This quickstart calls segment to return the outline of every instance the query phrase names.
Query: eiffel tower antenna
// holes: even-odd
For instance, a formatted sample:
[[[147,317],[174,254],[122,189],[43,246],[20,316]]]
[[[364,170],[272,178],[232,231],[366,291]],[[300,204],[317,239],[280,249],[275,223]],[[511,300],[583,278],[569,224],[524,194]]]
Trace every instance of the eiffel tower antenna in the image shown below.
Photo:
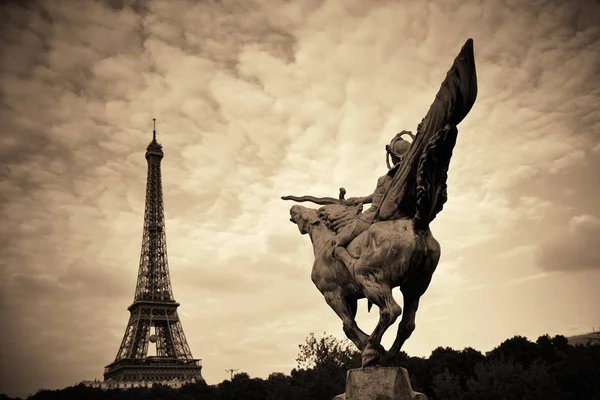
[[[179,304],[174,299],[168,267],[161,173],[161,161],[164,155],[162,147],[156,140],[156,119],[153,119],[153,140],[147,147],[145,155],[148,167],[143,234],[137,282],[133,303],[129,306],[130,316],[122,341],[114,361],[105,368],[104,377],[106,382],[163,382],[175,380],[182,382],[203,380],[201,373],[201,360],[193,358],[185,336],[177,311]],[[148,344],[156,345],[156,356],[148,356]]]

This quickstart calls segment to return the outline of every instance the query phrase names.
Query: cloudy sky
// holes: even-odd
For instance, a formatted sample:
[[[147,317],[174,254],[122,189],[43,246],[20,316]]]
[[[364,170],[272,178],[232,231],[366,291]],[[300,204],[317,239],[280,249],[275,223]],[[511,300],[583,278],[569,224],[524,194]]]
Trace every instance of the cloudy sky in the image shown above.
[[[14,1],[2,6],[0,56],[0,313],[2,324],[0,393],[19,395],[102,377],[103,367],[114,360],[129,316],[126,308],[133,300],[141,241],[146,171],[144,151],[151,138],[152,118],[157,118],[158,140],[164,145],[163,178],[168,250],[172,283],[184,329],[194,356],[204,360],[203,375],[210,384],[227,378],[226,368],[237,368],[259,378],[293,369],[299,345],[311,331],[343,337],[341,323],[310,281],[312,246],[289,220],[289,203],[278,199],[284,194],[335,196],[342,185],[351,197],[371,194],[378,177],[386,172],[384,147],[397,131],[416,128],[465,39],[474,38],[480,97],[461,126],[449,173],[449,201],[431,228],[442,247],[442,259],[417,316],[417,329],[404,348],[410,355],[427,356],[436,346],[474,347],[485,352],[512,335],[577,334],[600,328],[600,209],[600,4],[596,1],[365,1],[361,0],[245,1],[91,1]],[[358,320],[365,329],[373,329],[376,317],[361,303]],[[386,347],[393,341],[394,327],[384,339]]]

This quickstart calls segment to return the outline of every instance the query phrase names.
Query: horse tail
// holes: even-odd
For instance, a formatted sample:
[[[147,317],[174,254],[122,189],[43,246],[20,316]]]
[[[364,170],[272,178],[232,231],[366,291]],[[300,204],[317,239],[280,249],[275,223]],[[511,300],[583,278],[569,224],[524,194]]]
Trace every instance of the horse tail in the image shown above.
[[[415,230],[419,231],[423,231],[428,229],[431,222],[442,209],[444,204],[447,200],[447,173],[449,164],[456,141],[458,132],[455,125],[446,125],[445,127],[437,131],[427,144],[419,160],[416,179],[416,211],[413,219]]]

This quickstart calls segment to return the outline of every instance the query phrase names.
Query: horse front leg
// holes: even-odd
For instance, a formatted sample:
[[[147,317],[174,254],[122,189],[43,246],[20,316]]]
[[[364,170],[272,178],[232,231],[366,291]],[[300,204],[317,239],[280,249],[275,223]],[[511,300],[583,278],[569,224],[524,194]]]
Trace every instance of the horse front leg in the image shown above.
[[[336,246],[334,249],[333,253],[335,258],[340,261],[350,270],[352,270],[357,260],[357,259],[352,257],[345,247],[340,246]]]
[[[327,292],[324,296],[327,303],[342,320],[344,333],[356,346],[361,352],[365,349],[369,336],[359,328],[355,320],[357,308],[357,299],[350,300],[342,295],[339,291],[334,292]]]

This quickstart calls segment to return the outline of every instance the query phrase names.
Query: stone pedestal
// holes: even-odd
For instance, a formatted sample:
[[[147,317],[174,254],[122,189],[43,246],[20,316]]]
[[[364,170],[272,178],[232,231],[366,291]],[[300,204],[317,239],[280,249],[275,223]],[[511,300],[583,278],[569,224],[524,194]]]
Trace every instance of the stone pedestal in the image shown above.
[[[412,389],[407,370],[399,367],[373,367],[369,368],[352,369],[348,371],[346,382],[346,393],[337,396],[332,400],[428,400],[424,394],[415,392]]]

